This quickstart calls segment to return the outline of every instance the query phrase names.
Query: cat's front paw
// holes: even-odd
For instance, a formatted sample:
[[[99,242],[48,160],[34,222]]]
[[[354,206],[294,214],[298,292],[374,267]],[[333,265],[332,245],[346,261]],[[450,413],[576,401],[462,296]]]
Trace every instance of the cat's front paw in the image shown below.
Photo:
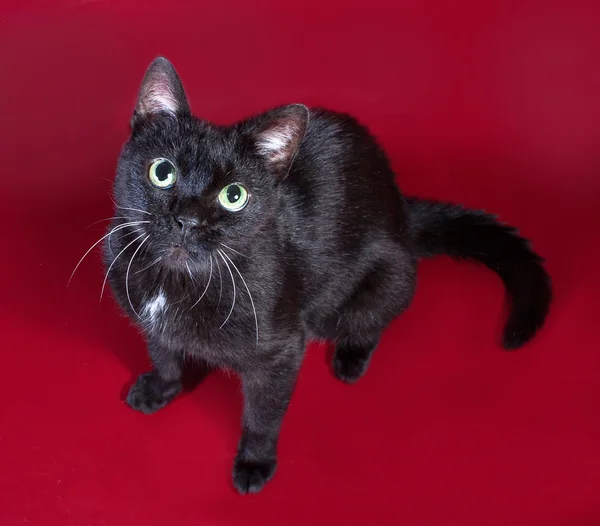
[[[127,404],[133,409],[141,412],[145,414],[150,414],[155,412],[169,403],[181,390],[181,384],[178,382],[165,382],[158,377],[155,373],[151,372],[140,375],[135,384],[131,387],[126,400]]]
[[[356,356],[344,356],[336,353],[333,357],[333,372],[338,380],[348,384],[352,384],[358,381],[362,375],[366,372],[369,365],[369,358],[367,358]]]
[[[341,346],[336,349],[333,357],[332,364],[333,372],[338,379],[349,384],[357,382],[365,373],[368,368],[375,346],[367,348],[353,347],[345,347]]]
[[[264,486],[274,475],[276,468],[276,460],[259,461],[242,459],[239,455],[235,461],[233,471],[233,479],[234,485],[240,494],[255,493],[261,491]]]

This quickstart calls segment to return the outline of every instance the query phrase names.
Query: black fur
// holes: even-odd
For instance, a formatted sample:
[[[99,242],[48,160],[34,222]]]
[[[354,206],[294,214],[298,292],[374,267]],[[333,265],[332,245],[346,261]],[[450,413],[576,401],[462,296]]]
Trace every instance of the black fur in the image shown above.
[[[154,368],[133,386],[126,401],[134,408],[148,414],[168,404],[181,390],[184,359],[188,356],[209,366],[232,369],[241,376],[245,398],[242,433],[233,473],[234,486],[242,493],[259,491],[276,471],[276,447],[281,423],[291,396],[308,339],[326,339],[336,344],[332,370],[339,379],[352,384],[364,374],[383,330],[412,303],[418,258],[442,254],[479,260],[502,276],[513,302],[504,337],[505,348],[516,348],[530,339],[543,322],[551,300],[550,281],[539,258],[513,229],[497,223],[491,216],[452,205],[402,198],[385,154],[366,129],[349,116],[297,105],[279,108],[225,128],[192,117],[180,80],[166,59],[156,59],[146,74],[132,121],[132,133],[119,158],[114,193],[117,211],[112,230],[129,221],[148,221],[116,229],[104,244],[105,264],[112,265],[108,278],[118,302],[145,334]],[[248,205],[240,212],[227,212],[216,199],[222,188],[234,182],[245,184],[251,195]],[[178,176],[173,187],[161,190],[150,183],[147,170],[155,158],[167,158],[175,165]]]

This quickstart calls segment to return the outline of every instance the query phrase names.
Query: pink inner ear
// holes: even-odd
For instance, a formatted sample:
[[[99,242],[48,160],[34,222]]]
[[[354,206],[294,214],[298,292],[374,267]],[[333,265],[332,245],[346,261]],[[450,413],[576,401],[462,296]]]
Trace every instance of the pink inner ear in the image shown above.
[[[297,127],[292,123],[281,123],[274,127],[267,130],[259,135],[257,145],[260,154],[267,158],[268,160],[273,162],[284,161],[290,154],[294,140],[298,132]]]
[[[158,75],[150,80],[144,90],[141,103],[144,113],[155,113],[166,112],[175,115],[179,109],[179,105],[172,92],[167,78],[163,75]]]

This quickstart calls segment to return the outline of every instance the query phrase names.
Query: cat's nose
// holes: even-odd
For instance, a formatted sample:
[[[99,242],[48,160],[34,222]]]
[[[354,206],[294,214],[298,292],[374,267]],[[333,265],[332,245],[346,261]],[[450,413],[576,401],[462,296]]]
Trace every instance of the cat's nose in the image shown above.
[[[197,228],[201,224],[197,217],[185,214],[181,214],[177,216],[176,215],[175,220],[182,230],[187,231]]]

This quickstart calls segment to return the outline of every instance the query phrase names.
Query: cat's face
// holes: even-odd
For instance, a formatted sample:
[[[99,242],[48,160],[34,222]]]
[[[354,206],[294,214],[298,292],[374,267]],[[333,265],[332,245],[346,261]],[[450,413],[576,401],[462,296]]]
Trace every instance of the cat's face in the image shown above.
[[[180,80],[172,66],[164,59],[157,59],[152,63],[143,81],[132,123],[132,133],[119,158],[114,193],[118,214],[125,221],[145,221],[134,226],[141,240],[147,245],[145,251],[161,265],[177,270],[185,271],[194,266],[206,266],[223,246],[243,253],[267,226],[279,203],[278,184],[285,176],[303,137],[309,111],[302,105],[287,106],[230,127],[219,127],[192,117]]]

